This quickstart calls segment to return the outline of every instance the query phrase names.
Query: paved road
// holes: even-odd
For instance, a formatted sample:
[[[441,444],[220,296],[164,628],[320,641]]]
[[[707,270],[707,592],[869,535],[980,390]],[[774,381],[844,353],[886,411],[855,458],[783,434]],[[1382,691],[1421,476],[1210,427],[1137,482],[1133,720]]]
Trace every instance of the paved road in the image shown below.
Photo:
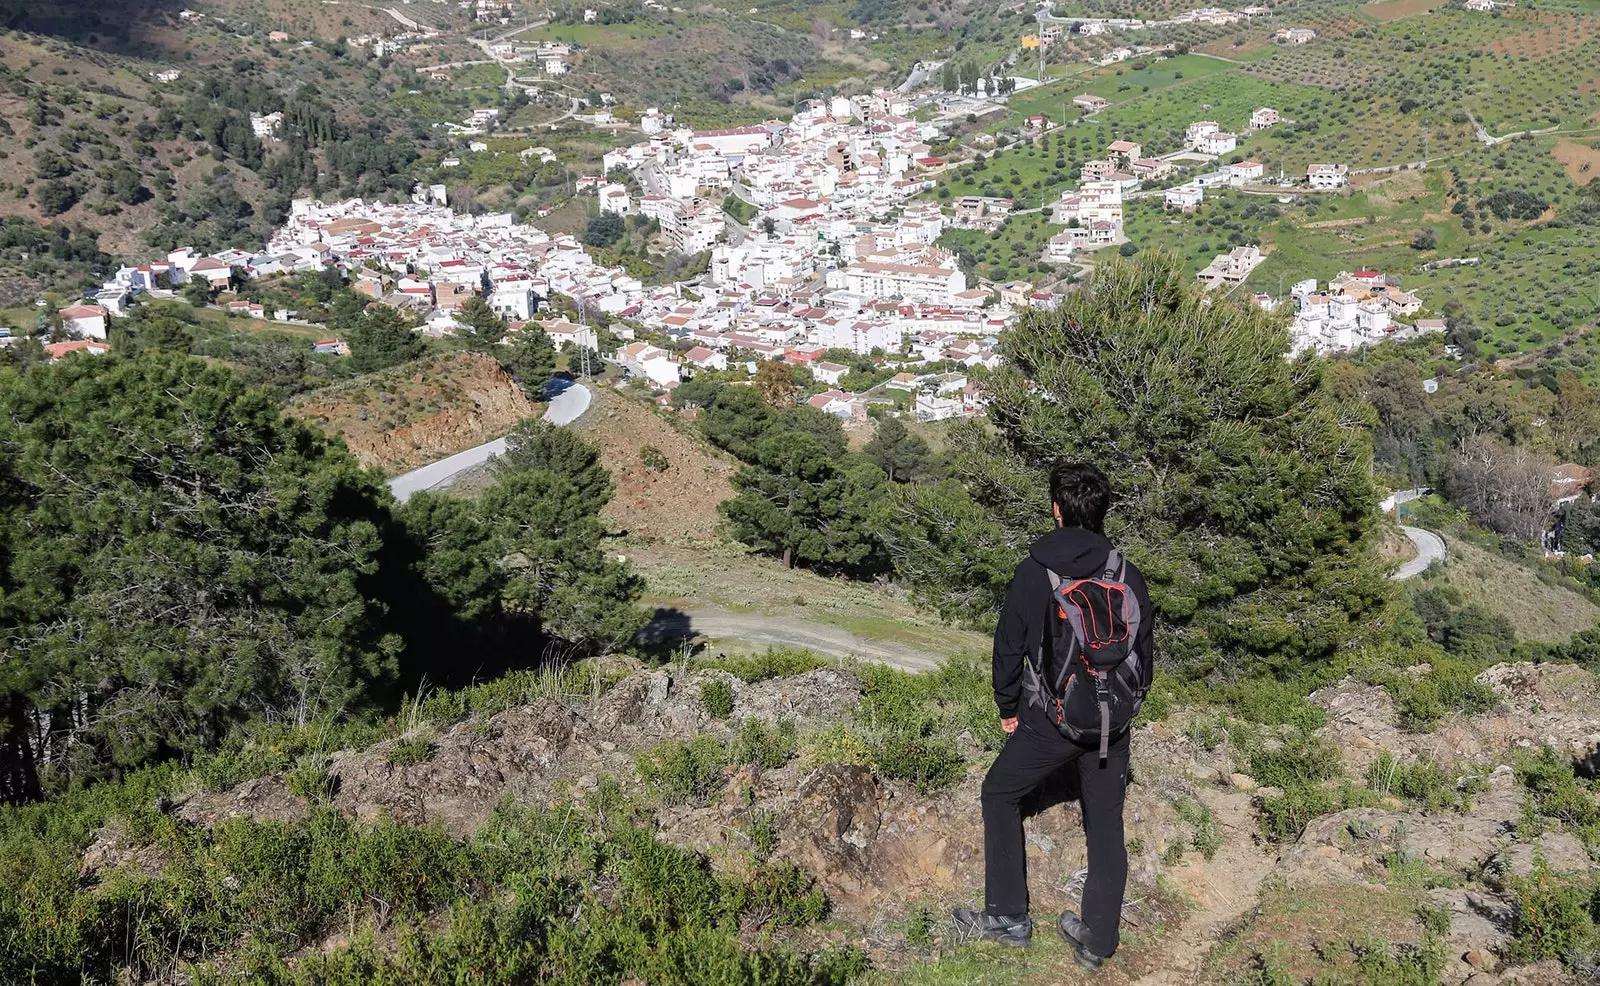
[[[506,441],[502,438],[469,449],[391,479],[389,484],[392,494],[403,504],[416,492],[447,487],[457,475],[506,451]],[[574,384],[550,401],[543,419],[555,425],[567,425],[576,420],[589,406],[591,394],[588,388],[580,384]]]
[[[1418,550],[1417,556],[1406,562],[1390,577],[1395,580],[1403,580],[1412,578],[1427,570],[1435,561],[1442,562],[1447,558],[1447,548],[1445,542],[1437,533],[1423,529],[1400,524],[1400,530],[1411,540]]]
[[[756,644],[804,648],[829,657],[866,659],[913,671],[936,668],[946,656],[895,643],[864,638],[840,628],[786,616],[779,618],[753,613],[738,613],[712,607],[697,607],[687,611],[674,611],[672,615],[658,619],[644,634],[665,640],[701,638],[708,639],[729,638]]]
[[[1448,549],[1442,537],[1435,532],[1401,524],[1400,529],[1417,547],[1417,556],[1401,565],[1390,577],[1395,580],[1405,580],[1415,577],[1425,571],[1435,561],[1443,562],[1448,556]],[[1432,492],[1426,488],[1414,488],[1406,490],[1397,491],[1380,503],[1380,509],[1386,513],[1395,509],[1401,504],[1415,500]]]

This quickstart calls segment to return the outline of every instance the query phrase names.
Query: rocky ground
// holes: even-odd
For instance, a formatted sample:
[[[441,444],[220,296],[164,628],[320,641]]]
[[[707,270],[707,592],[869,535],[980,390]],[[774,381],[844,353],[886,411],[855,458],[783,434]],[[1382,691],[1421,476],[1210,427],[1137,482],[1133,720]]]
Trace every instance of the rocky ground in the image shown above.
[[[1511,966],[1514,882],[1533,873],[1536,855],[1555,874],[1584,875],[1597,866],[1578,835],[1555,825],[1536,832],[1523,823],[1527,793],[1513,767],[1518,752],[1550,747],[1588,777],[1600,766],[1600,688],[1594,675],[1571,666],[1498,665],[1479,676],[1500,698],[1493,712],[1450,719],[1428,734],[1407,733],[1384,689],[1348,681],[1311,696],[1328,718],[1316,734],[1336,745],[1356,786],[1385,751],[1399,762],[1429,759],[1474,790],[1467,804],[1428,810],[1393,796],[1312,819],[1295,842],[1268,842],[1257,820],[1262,803],[1282,793],[1257,785],[1239,743],[1215,710],[1182,710],[1137,730],[1127,817],[1132,860],[1125,948],[1097,981],[1154,986],[1224,982],[1300,982],[1314,975],[1368,968],[1379,945],[1384,960],[1422,942],[1428,912],[1445,955],[1439,982],[1477,986],[1593,982],[1553,961]],[[848,669],[830,667],[749,684],[720,669],[638,668],[597,698],[544,699],[489,717],[337,754],[328,763],[333,802],[348,815],[435,824],[458,836],[474,832],[504,796],[542,803],[595,789],[608,777],[648,800],[634,757],[662,741],[706,734],[729,744],[741,719],[793,720],[801,738],[853,716],[862,684]],[[906,969],[972,950],[953,940],[941,917],[953,902],[981,899],[982,855],[977,806],[986,754],[971,733],[961,736],[966,775],[951,788],[925,793],[906,781],[883,779],[848,756],[820,757],[802,741],[802,754],[778,769],[730,768],[705,800],[656,806],[656,824],[664,839],[706,853],[719,868],[750,866],[754,818],[775,828],[775,856],[793,861],[818,878],[834,907],[830,933],[864,945],[880,970]],[[1030,872],[1036,918],[1076,904],[1084,858],[1077,807],[1053,794],[1029,824]],[[302,818],[308,809],[283,776],[268,776],[222,792],[197,792],[175,808],[181,818],[207,826],[237,815],[278,819]],[[88,851],[85,873],[117,863],[160,867],[108,828]],[[707,683],[725,683],[733,696],[733,714],[714,718],[702,699]],[[1070,982],[1079,975],[1057,950],[1045,964]],[[935,916],[921,936],[905,931],[917,914]]]

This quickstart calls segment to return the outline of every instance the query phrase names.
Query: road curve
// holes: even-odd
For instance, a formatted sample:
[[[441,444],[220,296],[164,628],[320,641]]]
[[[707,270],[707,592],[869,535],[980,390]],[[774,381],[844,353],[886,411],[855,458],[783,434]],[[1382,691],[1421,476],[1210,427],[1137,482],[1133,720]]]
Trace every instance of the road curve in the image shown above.
[[[400,503],[404,503],[416,492],[446,487],[457,475],[506,451],[506,440],[502,438],[472,448],[395,477],[389,481],[391,492]],[[586,411],[591,401],[591,393],[585,385],[575,383],[551,400],[544,415],[544,420],[558,426],[570,424]]]
[[[1435,562],[1443,562],[1448,554],[1445,542],[1437,533],[1423,529],[1400,524],[1400,529],[1412,542],[1416,547],[1418,552],[1417,556],[1403,563],[1396,572],[1391,575],[1391,579],[1404,580],[1412,578],[1427,570]]]

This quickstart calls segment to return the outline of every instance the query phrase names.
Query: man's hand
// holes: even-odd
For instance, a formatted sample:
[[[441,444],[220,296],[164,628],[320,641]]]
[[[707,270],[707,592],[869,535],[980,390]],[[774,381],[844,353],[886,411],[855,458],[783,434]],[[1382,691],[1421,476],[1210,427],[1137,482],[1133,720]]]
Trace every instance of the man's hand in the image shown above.
[[[1008,735],[1014,733],[1018,725],[1018,717],[1003,718],[1000,723],[1003,731]]]

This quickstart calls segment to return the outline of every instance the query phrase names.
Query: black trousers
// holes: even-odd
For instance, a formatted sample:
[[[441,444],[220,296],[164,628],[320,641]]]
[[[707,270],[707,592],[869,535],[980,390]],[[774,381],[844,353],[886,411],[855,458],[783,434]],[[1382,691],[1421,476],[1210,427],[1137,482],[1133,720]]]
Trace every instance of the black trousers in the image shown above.
[[[985,831],[986,909],[990,915],[1020,915],[1028,912],[1027,866],[1023,827],[1024,808],[1037,805],[1036,793],[1051,776],[1075,763],[1081,794],[1082,818],[1087,844],[1088,869],[1080,917],[1092,931],[1087,947],[1098,956],[1109,957],[1116,951],[1128,868],[1123,813],[1129,761],[1129,733],[1113,739],[1103,767],[1096,748],[1083,748],[1061,737],[1052,725],[1031,707],[1024,710],[1017,730],[1011,735],[982,784],[982,811]]]

